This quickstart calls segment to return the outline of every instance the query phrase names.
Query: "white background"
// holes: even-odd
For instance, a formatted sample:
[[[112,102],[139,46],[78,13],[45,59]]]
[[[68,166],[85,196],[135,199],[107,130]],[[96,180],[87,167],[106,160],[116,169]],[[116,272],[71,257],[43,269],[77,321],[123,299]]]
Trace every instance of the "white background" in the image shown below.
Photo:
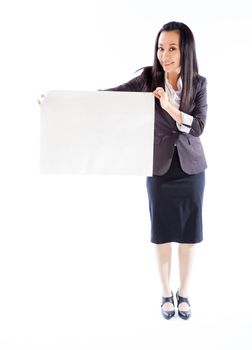
[[[250,349],[252,340],[251,331],[251,198],[251,153],[251,95],[251,11],[248,1],[144,1],[93,0],[88,2],[75,0],[19,1],[1,1],[0,12],[1,61],[0,66],[1,101],[0,146],[1,162],[0,202],[0,349],[127,349],[131,348],[154,349]],[[167,322],[160,315],[160,288],[153,246],[149,241],[150,228],[145,179],[141,177],[63,176],[45,176],[39,174],[39,108],[36,101],[41,93],[53,89],[81,90],[113,87],[131,79],[135,70],[143,66],[152,64],[155,37],[161,25],[172,20],[182,21],[190,27],[195,35],[200,73],[208,78],[208,121],[202,138],[208,159],[204,211],[204,243],[199,245],[193,273],[190,298],[194,315],[187,323],[177,318]],[[178,286],[176,253],[174,256],[172,281],[174,292]]]

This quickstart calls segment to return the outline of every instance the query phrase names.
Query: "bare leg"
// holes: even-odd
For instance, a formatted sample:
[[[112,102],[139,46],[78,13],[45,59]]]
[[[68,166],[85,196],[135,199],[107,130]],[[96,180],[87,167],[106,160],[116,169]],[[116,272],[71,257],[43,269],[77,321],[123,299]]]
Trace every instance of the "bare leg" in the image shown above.
[[[162,287],[162,294],[164,297],[168,297],[172,295],[170,286],[170,282],[171,262],[172,250],[171,243],[165,243],[163,244],[157,244],[156,247],[157,258],[160,276]],[[163,310],[168,311],[174,310],[174,306],[170,303],[165,303],[163,306]]]
[[[195,244],[179,244],[178,253],[179,251],[179,260],[180,280],[179,295],[182,297],[188,297],[189,278],[190,278],[192,267],[194,255],[195,248]],[[189,305],[185,303],[181,303],[179,307],[180,311],[186,311],[190,309]]]

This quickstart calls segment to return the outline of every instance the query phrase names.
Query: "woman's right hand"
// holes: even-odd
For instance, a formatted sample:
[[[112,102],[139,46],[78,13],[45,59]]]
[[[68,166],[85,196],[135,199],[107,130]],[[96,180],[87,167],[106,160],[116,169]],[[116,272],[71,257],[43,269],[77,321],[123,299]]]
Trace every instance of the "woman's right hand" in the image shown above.
[[[153,95],[157,98],[159,99],[160,103],[162,108],[167,111],[167,110],[170,106],[170,103],[169,98],[167,93],[162,87],[158,87],[153,91]]]
[[[37,101],[40,106],[41,106],[44,101],[45,96],[46,95],[42,94],[41,95]]]

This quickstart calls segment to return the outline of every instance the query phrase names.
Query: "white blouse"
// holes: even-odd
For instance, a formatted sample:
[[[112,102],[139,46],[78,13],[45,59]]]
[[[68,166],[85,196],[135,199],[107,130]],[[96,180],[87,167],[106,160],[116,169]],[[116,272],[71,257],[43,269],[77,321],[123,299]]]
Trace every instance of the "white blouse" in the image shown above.
[[[166,73],[165,74],[165,89],[168,95],[169,99],[169,100],[175,107],[179,109],[182,91],[182,81],[181,77],[178,79],[177,84],[177,90],[174,90],[167,78]],[[190,115],[183,112],[181,112],[182,114],[182,123],[181,125],[176,122],[177,128],[182,132],[190,133],[191,127],[193,120],[193,116]]]

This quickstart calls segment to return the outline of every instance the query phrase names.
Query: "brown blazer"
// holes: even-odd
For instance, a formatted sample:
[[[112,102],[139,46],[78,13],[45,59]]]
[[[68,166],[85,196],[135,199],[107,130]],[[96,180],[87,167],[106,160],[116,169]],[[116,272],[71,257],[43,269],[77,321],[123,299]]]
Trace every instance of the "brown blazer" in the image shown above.
[[[155,97],[155,116],[154,139],[153,175],[162,175],[166,173],[170,167],[175,145],[176,143],[181,165],[184,172],[188,174],[195,174],[204,171],[207,167],[207,165],[201,141],[199,137],[203,132],[206,120],[207,110],[207,92],[206,87],[207,83],[206,79],[198,74],[194,79],[194,96],[192,104],[188,110],[184,110],[182,111],[193,116],[194,118],[191,127],[190,132],[186,133],[179,131],[174,120],[161,106],[159,100]],[[143,91],[144,82],[143,74],[141,74],[126,83],[114,88],[108,89],[106,91],[133,91],[138,92]],[[163,73],[158,82],[158,86],[165,88],[164,77]]]

